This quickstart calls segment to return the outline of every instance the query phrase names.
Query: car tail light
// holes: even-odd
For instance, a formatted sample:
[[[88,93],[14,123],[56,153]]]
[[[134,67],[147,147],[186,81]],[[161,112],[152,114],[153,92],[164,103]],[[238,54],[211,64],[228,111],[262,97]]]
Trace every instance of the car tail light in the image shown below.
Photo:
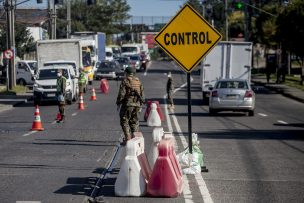
[[[211,96],[214,97],[218,97],[218,92],[216,91],[212,91],[212,92]]]
[[[253,92],[248,90],[247,90],[245,94],[245,97],[253,97]]]

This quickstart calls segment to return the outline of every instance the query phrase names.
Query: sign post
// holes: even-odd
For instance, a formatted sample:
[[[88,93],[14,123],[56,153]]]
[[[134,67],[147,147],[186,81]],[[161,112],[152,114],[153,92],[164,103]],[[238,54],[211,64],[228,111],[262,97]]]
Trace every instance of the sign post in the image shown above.
[[[197,65],[215,46],[219,42],[222,37],[220,33],[215,29],[194,9],[190,5],[186,3],[180,10],[162,29],[155,37],[156,42],[172,59],[176,61],[187,74],[188,107],[188,121],[189,151],[192,155],[192,128],[191,95],[191,72]]]

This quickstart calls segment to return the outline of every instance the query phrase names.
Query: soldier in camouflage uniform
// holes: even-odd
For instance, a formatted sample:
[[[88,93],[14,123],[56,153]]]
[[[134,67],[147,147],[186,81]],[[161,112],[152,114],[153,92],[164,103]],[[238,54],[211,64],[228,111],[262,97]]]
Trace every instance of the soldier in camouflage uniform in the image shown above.
[[[139,114],[141,107],[144,102],[144,95],[143,86],[140,81],[138,77],[135,76],[135,71],[131,67],[127,67],[125,71],[126,75],[125,79],[121,82],[119,91],[116,103],[119,110],[120,107],[120,124],[124,133],[124,139],[121,145],[125,145],[127,141],[133,137],[133,133],[139,131]]]

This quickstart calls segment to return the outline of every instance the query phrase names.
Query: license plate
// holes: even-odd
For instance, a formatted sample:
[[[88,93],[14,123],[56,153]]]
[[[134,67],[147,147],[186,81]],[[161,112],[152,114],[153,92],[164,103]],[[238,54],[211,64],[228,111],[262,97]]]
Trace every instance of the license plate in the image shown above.
[[[236,99],[237,97],[237,95],[226,95],[226,98],[231,99]]]
[[[55,97],[55,94],[47,94],[47,97]]]

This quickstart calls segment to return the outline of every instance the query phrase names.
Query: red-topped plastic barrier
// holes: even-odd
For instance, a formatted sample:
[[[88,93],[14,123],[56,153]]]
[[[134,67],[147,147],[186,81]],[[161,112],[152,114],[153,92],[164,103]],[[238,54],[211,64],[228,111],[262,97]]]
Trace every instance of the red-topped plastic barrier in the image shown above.
[[[109,91],[109,85],[107,79],[101,79],[100,84],[100,88],[101,92],[107,94]]]
[[[149,100],[148,99],[147,104],[146,110],[144,116],[144,120],[147,121],[149,114],[151,110],[151,106],[152,102],[153,101]]]
[[[158,146],[159,155],[156,161],[151,175],[147,187],[147,194],[151,196],[164,197],[175,197],[181,194],[183,185],[181,169],[177,160],[176,155],[174,151],[174,143],[172,138],[166,138],[161,140]]]
[[[159,101],[153,101],[153,104],[154,102],[157,106],[157,111],[160,117],[161,121],[165,120],[164,119],[164,114],[163,114],[160,106]]]

